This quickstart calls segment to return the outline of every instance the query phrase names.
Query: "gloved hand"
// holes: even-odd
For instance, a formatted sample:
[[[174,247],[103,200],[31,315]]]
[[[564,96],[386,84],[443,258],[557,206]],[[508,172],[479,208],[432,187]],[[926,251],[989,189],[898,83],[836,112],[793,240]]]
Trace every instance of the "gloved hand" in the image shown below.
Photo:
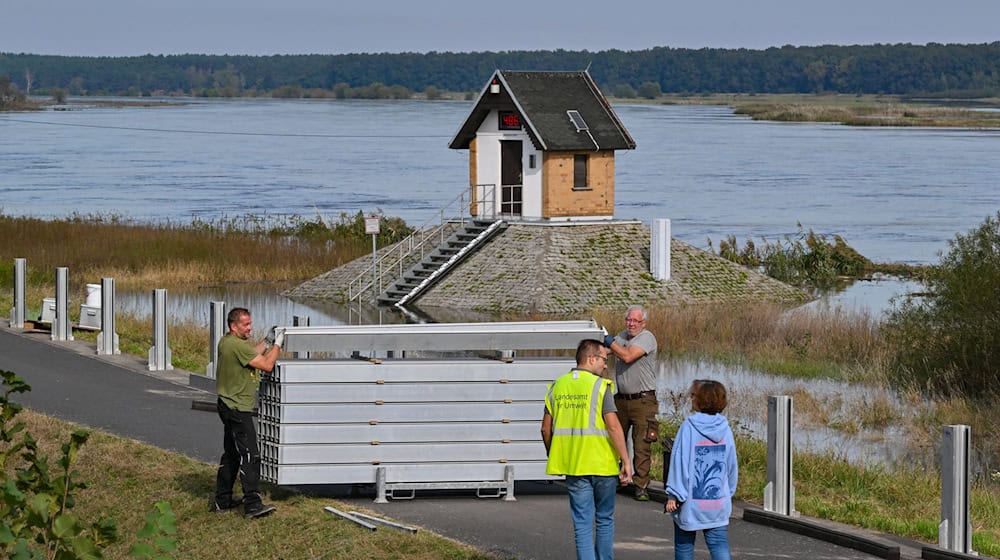
[[[615,339],[615,335],[609,335],[611,334],[604,336],[604,340],[603,343],[605,347],[610,348]]]
[[[283,347],[285,339],[285,327],[276,328],[275,333],[273,344],[279,347]]]
[[[271,326],[264,339],[265,343],[269,346],[274,344],[276,333],[277,326]]]

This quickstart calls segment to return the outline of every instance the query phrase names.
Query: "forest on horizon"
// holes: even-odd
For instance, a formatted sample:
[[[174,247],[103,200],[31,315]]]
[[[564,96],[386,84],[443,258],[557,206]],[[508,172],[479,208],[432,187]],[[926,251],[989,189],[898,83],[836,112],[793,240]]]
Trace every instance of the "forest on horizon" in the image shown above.
[[[0,77],[6,77],[11,85],[26,94],[113,95],[148,96],[152,95],[316,97],[407,97],[418,91],[432,97],[444,92],[477,92],[495,69],[564,71],[586,69],[606,94],[618,97],[652,96],[662,93],[689,94],[726,93],[828,93],[913,95],[969,98],[995,96],[1000,92],[1000,41],[986,44],[884,44],[845,46],[775,47],[762,50],[659,47],[635,51],[544,51],[381,53],[250,56],[185,54],[120,57],[90,57],[0,53]]]

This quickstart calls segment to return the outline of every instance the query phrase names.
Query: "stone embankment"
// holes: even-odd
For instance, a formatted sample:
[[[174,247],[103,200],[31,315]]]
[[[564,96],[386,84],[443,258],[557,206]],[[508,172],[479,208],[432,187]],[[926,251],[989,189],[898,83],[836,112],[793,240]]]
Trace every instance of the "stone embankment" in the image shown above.
[[[623,307],[633,303],[652,304],[700,304],[743,301],[771,301],[792,304],[804,302],[809,297],[798,289],[675,239],[671,240],[671,278],[667,281],[657,281],[649,271],[650,229],[641,222],[617,222],[577,224],[547,224],[514,223],[467,258],[416,301],[417,306],[433,315],[435,310],[466,310],[484,313],[528,313],[567,314],[587,312],[599,307]],[[285,295],[295,298],[315,298],[342,301],[347,300],[347,283],[367,269],[371,262],[371,256],[354,261],[289,290]]]

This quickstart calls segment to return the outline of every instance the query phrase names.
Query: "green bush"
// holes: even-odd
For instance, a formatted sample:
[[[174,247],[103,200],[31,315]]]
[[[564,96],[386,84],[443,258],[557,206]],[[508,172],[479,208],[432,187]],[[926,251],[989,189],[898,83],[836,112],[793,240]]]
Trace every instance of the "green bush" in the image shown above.
[[[928,291],[923,297],[907,299],[891,312],[885,324],[887,336],[893,348],[893,370],[899,382],[911,384],[929,392],[948,396],[961,395],[976,399],[987,399],[997,395],[1000,384],[1000,212],[994,217],[987,217],[984,222],[964,235],[959,233],[949,244],[949,252],[942,256],[940,264],[928,273],[926,280]]]
[[[39,454],[37,444],[22,422],[13,421],[22,408],[9,400],[9,394],[29,391],[31,387],[10,371],[0,371],[3,379],[3,395],[0,399],[0,503],[0,550],[5,558],[20,559],[50,558],[67,559],[97,559],[102,557],[101,550],[117,540],[116,522],[112,519],[104,518],[87,526],[70,511],[75,503],[74,490],[87,487],[76,479],[77,473],[72,468],[80,448],[89,438],[90,433],[82,429],[73,433],[69,442],[63,445],[56,476],[51,476],[48,458]]]
[[[784,241],[769,242],[765,240],[759,247],[748,239],[743,248],[739,248],[735,236],[731,235],[720,241],[718,254],[724,258],[751,268],[759,269],[767,275],[792,285],[809,285],[822,288],[831,286],[840,277],[857,277],[868,273],[874,264],[847,244],[843,238],[835,235],[830,242],[825,236],[816,234],[811,230],[804,232],[801,227],[795,236],[786,236]]]
[[[62,454],[56,467],[50,469],[49,458],[39,453],[37,442],[16,417],[23,410],[20,405],[10,400],[10,394],[30,391],[31,387],[11,371],[0,371],[2,390],[0,397],[0,557],[15,560],[55,559],[60,560],[97,560],[104,557],[101,551],[118,540],[117,525],[115,519],[104,517],[88,525],[71,511],[76,504],[75,490],[87,488],[86,484],[77,480],[79,474],[73,468],[80,449],[89,439],[90,431],[77,429],[61,447]],[[168,502],[157,502],[154,511],[146,516],[146,524],[137,537],[153,542],[139,542],[132,546],[131,557],[170,560],[166,553],[176,551],[176,519]]]

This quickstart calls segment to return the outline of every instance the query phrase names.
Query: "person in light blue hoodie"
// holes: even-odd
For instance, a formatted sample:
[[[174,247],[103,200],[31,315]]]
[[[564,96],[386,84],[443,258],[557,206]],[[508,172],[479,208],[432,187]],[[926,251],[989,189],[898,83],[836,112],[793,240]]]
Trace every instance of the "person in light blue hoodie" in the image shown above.
[[[732,509],[732,500],[738,481],[738,467],[733,434],[726,417],[721,414],[728,403],[724,384],[711,380],[694,380],[690,394],[694,413],[687,417],[679,428],[673,445],[666,488],[667,498],[664,512],[671,513],[674,524],[675,560],[693,560],[695,538],[698,530],[702,530],[712,560],[731,560],[726,529]]]

